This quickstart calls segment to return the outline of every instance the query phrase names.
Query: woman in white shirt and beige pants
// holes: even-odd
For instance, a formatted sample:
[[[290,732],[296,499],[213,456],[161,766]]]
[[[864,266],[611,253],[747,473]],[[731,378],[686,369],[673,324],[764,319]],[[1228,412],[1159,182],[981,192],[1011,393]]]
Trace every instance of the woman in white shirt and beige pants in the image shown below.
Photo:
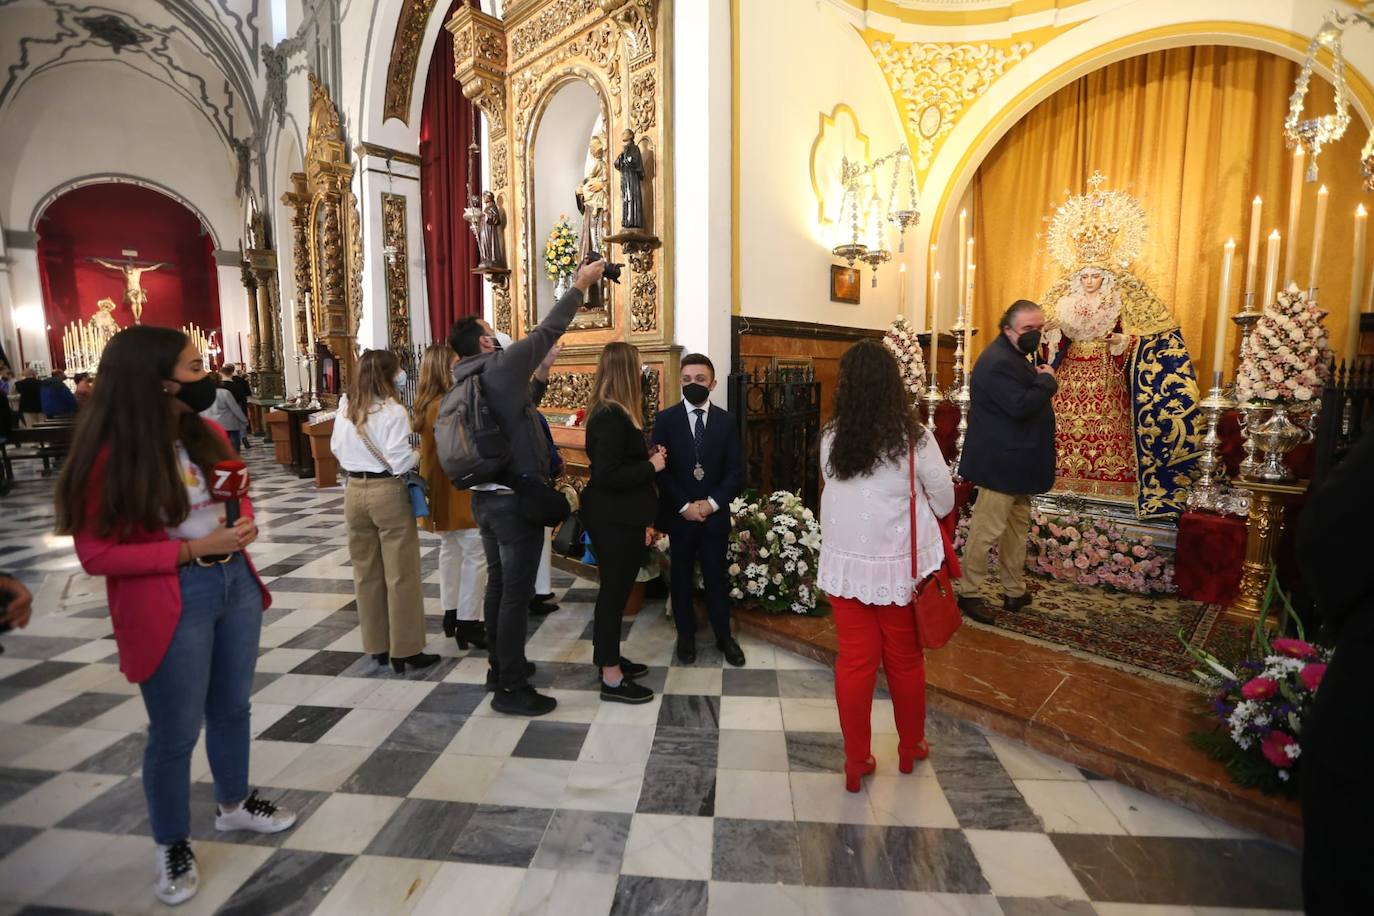
[[[394,383],[399,367],[396,357],[388,351],[372,350],[362,355],[346,396],[340,399],[331,440],[332,451],[346,473],[345,518],[364,650],[381,664],[390,663],[398,674],[408,667],[425,668],[440,660],[438,655],[423,653],[426,637],[417,524],[403,475],[416,467],[419,458],[410,445],[410,421]]]
[[[846,787],[857,793],[861,779],[877,767],[871,755],[871,707],[879,662],[886,672],[898,734],[899,770],[910,774],[916,761],[929,755],[925,737],[925,678],[923,654],[915,624],[913,601],[917,585],[941,567],[945,555],[936,517],[947,515],[955,505],[952,480],[933,436],[922,428],[902,383],[895,358],[878,341],[863,341],[850,348],[841,359],[833,415],[823,433],[820,452],[824,486],[821,503],[822,543],[817,584],[830,597],[839,645],[835,676],[837,705],[844,740]],[[913,573],[910,513],[911,464],[914,459],[916,484],[916,578]]]

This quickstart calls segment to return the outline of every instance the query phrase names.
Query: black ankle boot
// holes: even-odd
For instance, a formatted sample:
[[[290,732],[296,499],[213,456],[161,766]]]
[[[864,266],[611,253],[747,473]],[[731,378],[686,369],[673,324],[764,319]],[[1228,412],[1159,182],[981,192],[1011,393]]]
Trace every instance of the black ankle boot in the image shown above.
[[[457,621],[456,615],[457,613],[456,609],[448,609],[443,611],[443,620],[442,624],[445,637],[454,637]]]
[[[417,653],[411,656],[399,658],[391,657],[391,666],[396,673],[403,674],[407,667],[418,668],[422,669],[432,666],[440,660],[440,656],[436,654]]]
[[[453,634],[458,647],[463,650],[467,650],[470,646],[483,651],[488,648],[486,637],[485,624],[481,621],[455,621],[455,630]]]
[[[374,654],[371,656],[377,664],[383,666],[389,664],[390,660],[389,653],[383,652]]]

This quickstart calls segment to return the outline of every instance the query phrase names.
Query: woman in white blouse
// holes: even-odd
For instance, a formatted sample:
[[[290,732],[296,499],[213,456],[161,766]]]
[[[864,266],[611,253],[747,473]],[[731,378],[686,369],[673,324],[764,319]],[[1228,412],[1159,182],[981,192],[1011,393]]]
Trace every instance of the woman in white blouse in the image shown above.
[[[340,398],[330,448],[348,478],[345,500],[345,519],[364,649],[381,665],[389,662],[398,674],[408,667],[425,668],[439,661],[439,655],[422,653],[426,640],[417,525],[403,475],[416,467],[418,457],[410,444],[410,421],[394,382],[399,369],[397,358],[389,351],[371,350],[363,354],[345,396]]]
[[[895,358],[879,341],[863,341],[850,348],[841,359],[832,417],[822,434],[821,459],[824,487],[821,503],[822,543],[817,583],[830,599],[840,647],[836,667],[836,697],[845,748],[846,788],[857,793],[861,778],[877,766],[871,754],[871,707],[878,666],[881,660],[887,676],[898,733],[899,770],[910,774],[915,761],[929,755],[925,737],[925,677],[923,656],[915,625],[913,597],[916,586],[939,568],[945,556],[937,519],[954,508],[953,482],[933,436],[922,427],[902,383]],[[913,574],[910,516],[910,467],[914,458],[916,483],[916,579]]]

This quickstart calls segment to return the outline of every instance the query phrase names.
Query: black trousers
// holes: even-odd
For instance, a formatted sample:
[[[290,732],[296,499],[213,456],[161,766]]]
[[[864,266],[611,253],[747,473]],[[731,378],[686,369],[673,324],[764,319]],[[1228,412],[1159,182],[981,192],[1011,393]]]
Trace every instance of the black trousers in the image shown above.
[[[1374,708],[1368,702],[1368,672],[1374,669],[1374,620],[1352,620],[1338,641],[1335,654],[1319,688],[1310,722],[1304,728],[1301,768],[1304,835],[1302,877],[1305,912],[1310,916],[1374,913],[1374,842],[1370,838],[1370,825],[1374,820],[1374,794],[1370,794],[1369,763],[1374,750]]]
[[[673,616],[680,640],[692,640],[695,636],[697,625],[694,602],[694,579],[696,563],[700,562],[710,623],[717,641],[722,641],[731,637],[730,615],[731,605],[727,576],[728,518],[713,516],[705,523],[696,523],[676,518],[669,530],[671,566],[671,595]]]
[[[614,666],[620,664],[620,636],[623,613],[645,555],[645,526],[631,526],[584,519],[598,565],[600,583],[594,610],[593,645],[594,649],[593,663],[601,667]]]
[[[484,613],[489,649],[489,662],[501,689],[514,689],[526,683],[525,645],[528,628],[528,610],[535,591],[535,582],[546,532],[543,527],[530,522],[518,513],[515,493],[474,491],[472,503],[473,513],[481,532],[488,574],[484,603]]]

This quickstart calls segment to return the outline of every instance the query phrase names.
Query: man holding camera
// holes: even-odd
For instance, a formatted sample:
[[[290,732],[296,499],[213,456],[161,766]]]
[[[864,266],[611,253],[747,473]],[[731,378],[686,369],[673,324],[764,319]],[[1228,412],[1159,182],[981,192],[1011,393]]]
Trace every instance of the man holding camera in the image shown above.
[[[485,619],[490,657],[487,686],[495,691],[491,708],[512,715],[538,716],[552,712],[557,700],[538,693],[528,682],[532,667],[524,655],[529,610],[546,530],[544,520],[532,517],[528,505],[549,489],[550,459],[548,442],[536,412],[546,383],[534,377],[606,270],[608,264],[598,256],[579,267],[572,288],[562,296],[542,322],[524,337],[502,350],[490,326],[478,318],[463,318],[450,330],[449,345],[461,359],[454,371],[455,384],[480,371],[484,398],[510,444],[512,459],[507,483],[490,483],[473,486],[473,513],[482,535],[488,573],[485,601]]]

